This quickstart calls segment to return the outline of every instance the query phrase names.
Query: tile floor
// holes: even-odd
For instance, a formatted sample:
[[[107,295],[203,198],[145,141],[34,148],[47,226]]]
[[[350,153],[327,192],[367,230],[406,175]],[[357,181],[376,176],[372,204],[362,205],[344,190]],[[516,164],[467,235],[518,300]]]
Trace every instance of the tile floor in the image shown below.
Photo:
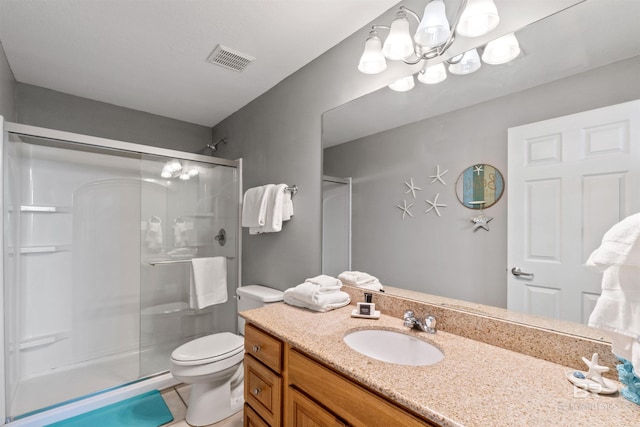
[[[174,419],[171,423],[166,424],[162,427],[189,427],[189,424],[184,420],[187,408],[187,404],[189,397],[190,387],[192,386],[183,384],[177,386],[168,388],[162,391],[161,394],[170,410],[173,415]],[[243,427],[243,412],[241,411],[234,415],[210,426],[213,427]]]

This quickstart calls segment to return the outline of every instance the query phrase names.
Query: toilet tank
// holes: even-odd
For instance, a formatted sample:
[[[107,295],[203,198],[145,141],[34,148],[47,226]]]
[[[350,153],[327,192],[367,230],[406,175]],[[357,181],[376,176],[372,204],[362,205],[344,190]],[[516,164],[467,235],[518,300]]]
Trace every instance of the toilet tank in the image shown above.
[[[279,290],[260,285],[247,285],[236,289],[238,312],[240,312],[256,308],[262,307],[271,303],[279,302],[283,300],[283,292]],[[238,332],[242,335],[244,335],[244,330],[245,320],[238,315]]]

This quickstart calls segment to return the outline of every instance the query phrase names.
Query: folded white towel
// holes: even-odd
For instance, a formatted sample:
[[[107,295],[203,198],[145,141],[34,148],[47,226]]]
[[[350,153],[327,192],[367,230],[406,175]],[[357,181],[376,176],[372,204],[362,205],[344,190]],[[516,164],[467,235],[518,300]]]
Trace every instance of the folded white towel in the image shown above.
[[[358,271],[345,271],[337,277],[345,284],[362,288],[364,289],[380,291],[383,290],[383,285],[379,282],[378,278],[367,273],[362,272]]]
[[[342,286],[342,282],[334,277],[326,275],[320,275],[312,278],[308,278],[304,281],[320,286],[320,292],[330,292],[340,290]]]
[[[285,291],[283,295],[284,302],[290,305],[302,308],[306,308],[313,311],[324,312],[334,309],[346,306],[350,303],[350,298],[347,293],[340,291],[331,293],[323,294],[317,299],[318,303],[312,303],[303,301],[297,298],[298,295],[295,290],[297,288],[290,288]]]
[[[603,237],[601,245],[592,253],[587,261],[586,265],[591,268],[598,271],[603,271],[607,268],[614,265],[627,265],[640,266],[640,212],[626,218],[609,229]]]
[[[267,184],[269,185],[251,188],[246,191],[243,198],[242,223],[242,227],[261,227],[265,225],[267,212],[266,208],[267,204],[267,190],[273,188],[274,184]]]
[[[227,285],[226,262],[226,257],[211,257],[207,258],[193,258],[191,262],[192,264],[190,286],[190,307],[193,308],[201,309],[211,305],[223,303],[227,301]]]

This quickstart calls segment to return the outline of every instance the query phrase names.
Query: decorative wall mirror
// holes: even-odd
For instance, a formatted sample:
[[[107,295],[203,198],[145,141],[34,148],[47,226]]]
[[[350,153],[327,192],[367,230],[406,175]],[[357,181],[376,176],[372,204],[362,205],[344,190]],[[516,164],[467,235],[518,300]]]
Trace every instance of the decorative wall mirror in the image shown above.
[[[466,207],[470,209],[481,209],[490,207],[499,201],[503,194],[505,186],[503,175],[498,169],[491,165],[487,164],[476,164],[467,168],[461,173],[456,182],[456,194],[459,201]]]

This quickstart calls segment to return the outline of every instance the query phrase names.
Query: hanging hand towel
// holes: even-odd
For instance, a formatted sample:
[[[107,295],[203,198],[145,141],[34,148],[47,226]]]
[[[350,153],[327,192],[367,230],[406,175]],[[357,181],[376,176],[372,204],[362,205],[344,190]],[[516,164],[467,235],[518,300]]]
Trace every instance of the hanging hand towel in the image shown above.
[[[586,265],[591,268],[597,271],[604,271],[609,267],[615,265],[623,265],[640,267],[640,213],[629,216],[613,226],[604,234],[601,245],[592,253],[587,261]]]
[[[261,227],[265,225],[267,212],[267,190],[276,187],[272,184],[268,184],[268,185],[252,188],[246,191],[243,199],[242,222],[242,227]]]
[[[163,247],[163,238],[162,223],[159,217],[154,216],[149,218],[147,224],[147,230],[145,240],[149,249],[155,251],[160,251]]]
[[[285,184],[280,184],[278,185],[269,185],[267,190],[265,191],[266,207],[265,224],[260,227],[250,227],[250,234],[256,234],[276,232],[281,231],[282,227],[283,199],[286,186]]]
[[[180,248],[186,246],[187,240],[187,223],[183,220],[179,218],[175,218],[173,227],[174,237],[174,248]]]
[[[294,213],[293,207],[292,196],[292,192],[290,191],[286,191],[285,189],[284,193],[283,202],[283,211],[282,215],[283,217],[283,221],[287,221],[290,220]],[[280,185],[285,185],[285,188],[288,187],[285,183]]]
[[[220,304],[227,301],[227,285],[226,262],[226,257],[212,257],[208,258],[193,258],[192,262],[190,286],[190,307],[200,309],[216,304]]]

